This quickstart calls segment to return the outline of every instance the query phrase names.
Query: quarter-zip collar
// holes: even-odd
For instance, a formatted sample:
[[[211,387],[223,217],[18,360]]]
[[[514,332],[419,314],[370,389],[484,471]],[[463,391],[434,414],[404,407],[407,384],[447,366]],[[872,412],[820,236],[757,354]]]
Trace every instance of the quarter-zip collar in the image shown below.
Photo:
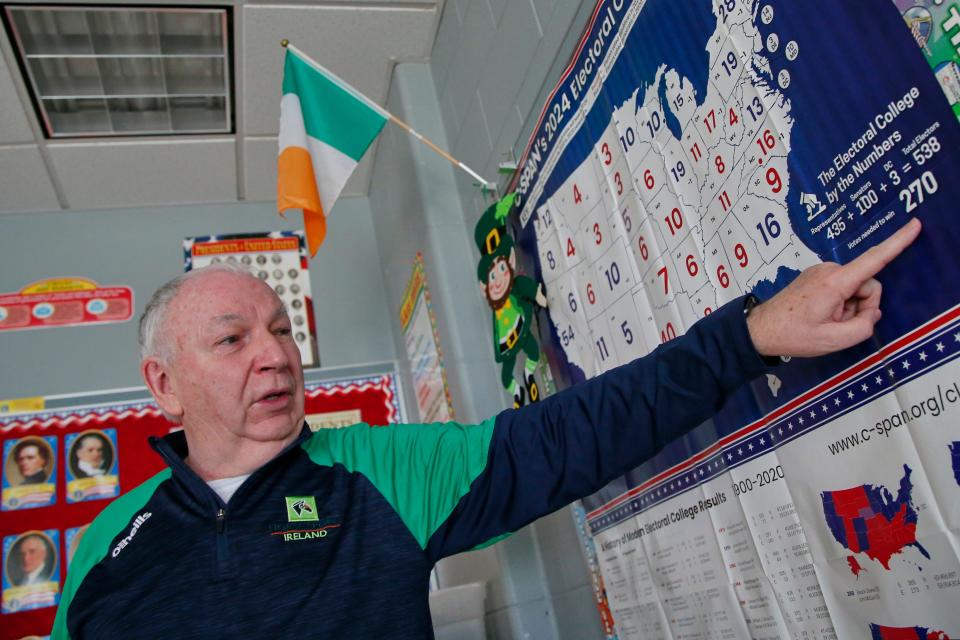
[[[209,504],[211,499],[217,507],[225,505],[220,498],[195,471],[188,466],[185,461],[188,454],[188,447],[184,431],[180,429],[161,438],[154,436],[149,436],[149,444],[164,460],[171,469],[175,478],[182,482],[187,490],[202,504]],[[305,421],[298,438],[289,445],[272,459],[254,471],[237,491],[234,496],[244,491],[245,487],[267,470],[290,455],[292,451],[299,448],[313,434]]]

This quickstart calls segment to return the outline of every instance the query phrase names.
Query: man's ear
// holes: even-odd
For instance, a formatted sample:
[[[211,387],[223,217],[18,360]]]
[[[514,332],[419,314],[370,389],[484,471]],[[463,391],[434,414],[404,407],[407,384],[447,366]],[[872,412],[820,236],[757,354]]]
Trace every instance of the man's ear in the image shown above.
[[[487,284],[484,282],[480,282],[479,284],[482,294],[484,298],[488,298],[487,289]]]
[[[511,271],[516,272],[516,253],[515,248],[511,248],[509,258],[508,258]]]
[[[141,372],[148,388],[163,412],[169,417],[179,422],[183,415],[184,410],[175,393],[169,371],[168,366],[155,357],[150,356],[141,362]]]

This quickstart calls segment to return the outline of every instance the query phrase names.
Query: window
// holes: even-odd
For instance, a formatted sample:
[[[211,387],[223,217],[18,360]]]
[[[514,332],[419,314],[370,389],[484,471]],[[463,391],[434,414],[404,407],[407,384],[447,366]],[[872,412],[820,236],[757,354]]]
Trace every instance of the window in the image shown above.
[[[232,131],[232,106],[227,9],[94,7],[7,5],[3,13],[47,137],[156,135],[202,133],[228,133]]]

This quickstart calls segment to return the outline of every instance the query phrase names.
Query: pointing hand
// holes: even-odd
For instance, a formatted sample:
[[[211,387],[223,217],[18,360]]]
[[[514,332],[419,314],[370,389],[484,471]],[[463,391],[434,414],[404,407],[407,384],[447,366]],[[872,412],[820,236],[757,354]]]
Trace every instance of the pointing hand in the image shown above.
[[[824,263],[808,268],[776,296],[754,308],[748,318],[748,328],[755,347],[760,354],[767,356],[818,356],[841,350],[863,342],[872,335],[874,326],[880,318],[881,284],[873,277],[915,240],[921,229],[919,220],[914,218],[884,242],[871,248],[847,264]]]

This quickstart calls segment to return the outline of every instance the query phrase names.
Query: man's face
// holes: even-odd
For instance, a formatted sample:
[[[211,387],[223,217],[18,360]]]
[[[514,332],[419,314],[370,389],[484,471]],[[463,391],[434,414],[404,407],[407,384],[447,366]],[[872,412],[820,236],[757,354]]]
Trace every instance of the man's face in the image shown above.
[[[509,289],[512,277],[508,263],[505,258],[499,258],[494,261],[488,273],[488,279],[487,284],[490,301],[497,302],[502,299]]]
[[[83,438],[77,451],[77,455],[78,459],[94,467],[100,467],[103,461],[103,444],[100,439],[94,436],[88,436]]]
[[[27,537],[20,545],[21,563],[23,572],[27,574],[35,570],[44,565],[47,553],[46,545],[39,539],[35,537]]]
[[[20,449],[16,457],[16,461],[21,475],[27,477],[42,471],[45,465],[44,460],[37,445],[27,445]]]
[[[172,389],[180,406],[182,424],[199,438],[226,430],[232,436],[264,442],[285,440],[299,429],[304,417],[303,375],[299,351],[293,338],[290,321],[281,301],[267,285],[254,278],[228,272],[214,272],[185,283],[167,311],[164,330],[172,347],[173,355],[168,367]]]

